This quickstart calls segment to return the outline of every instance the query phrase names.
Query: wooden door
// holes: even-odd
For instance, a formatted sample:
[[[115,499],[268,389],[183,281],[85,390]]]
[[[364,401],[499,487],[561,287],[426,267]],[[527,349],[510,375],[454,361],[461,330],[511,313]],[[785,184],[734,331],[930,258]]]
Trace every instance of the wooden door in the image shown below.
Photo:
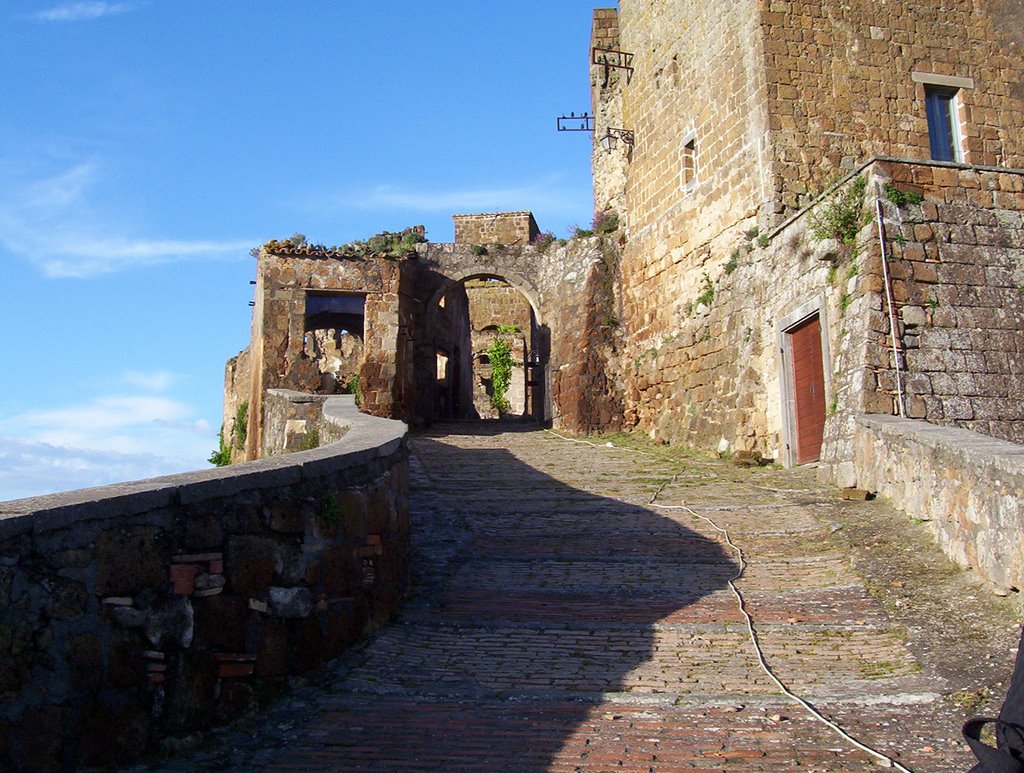
[[[816,461],[820,456],[825,418],[825,389],[821,340],[820,318],[816,315],[788,332],[792,356],[796,433],[796,463],[801,464]]]

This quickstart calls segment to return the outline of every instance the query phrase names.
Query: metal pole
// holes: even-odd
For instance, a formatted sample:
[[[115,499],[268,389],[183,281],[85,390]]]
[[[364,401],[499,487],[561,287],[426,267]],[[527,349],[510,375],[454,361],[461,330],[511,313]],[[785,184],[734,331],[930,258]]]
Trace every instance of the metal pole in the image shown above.
[[[888,259],[885,236],[883,210],[881,198],[877,196],[876,201],[877,225],[881,251],[881,256],[888,309],[897,390],[898,406],[898,414],[901,418],[906,416],[905,412],[901,372],[901,359],[898,342],[897,328],[891,284],[891,280],[888,267]]]

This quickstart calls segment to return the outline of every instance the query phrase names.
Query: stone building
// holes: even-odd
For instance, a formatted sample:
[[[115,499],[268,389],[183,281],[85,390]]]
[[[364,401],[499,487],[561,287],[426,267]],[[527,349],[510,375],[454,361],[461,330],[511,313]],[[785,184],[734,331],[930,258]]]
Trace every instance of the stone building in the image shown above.
[[[617,280],[617,244],[604,237],[577,238],[563,245],[537,239],[539,231],[530,212],[455,215],[456,241],[450,244],[424,243],[421,229],[375,237],[368,244],[329,248],[291,240],[268,242],[258,253],[250,346],[228,362],[225,373],[224,438],[236,461],[257,458],[268,451],[265,439],[267,389],[288,389],[319,394],[355,391],[363,412],[423,424],[442,419],[497,418],[498,412],[490,403],[492,373],[487,354],[495,337],[503,334],[511,341],[513,362],[506,416],[531,418],[580,433],[622,425],[617,355],[622,343],[618,324],[611,325]],[[296,420],[285,445],[298,443],[310,430]]]
[[[941,0],[901,3],[757,0],[621,0],[619,9],[597,9],[593,19],[591,76],[594,131],[594,185],[596,208],[617,210],[626,235],[621,268],[625,361],[625,421],[659,438],[720,450],[749,451],[790,464],[821,460],[822,473],[851,486],[855,414],[900,413],[1016,441],[1024,440],[1024,298],[1024,171],[1024,5],[1012,0]]]

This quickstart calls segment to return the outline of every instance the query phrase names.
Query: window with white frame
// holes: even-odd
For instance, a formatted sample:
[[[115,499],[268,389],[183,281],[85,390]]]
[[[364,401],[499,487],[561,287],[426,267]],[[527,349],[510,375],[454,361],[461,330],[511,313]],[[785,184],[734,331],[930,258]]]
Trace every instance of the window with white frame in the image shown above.
[[[923,86],[931,159],[939,161],[964,162],[962,135],[959,113],[961,98],[965,90],[974,89],[974,80],[969,78],[918,72],[912,72],[912,79]]]

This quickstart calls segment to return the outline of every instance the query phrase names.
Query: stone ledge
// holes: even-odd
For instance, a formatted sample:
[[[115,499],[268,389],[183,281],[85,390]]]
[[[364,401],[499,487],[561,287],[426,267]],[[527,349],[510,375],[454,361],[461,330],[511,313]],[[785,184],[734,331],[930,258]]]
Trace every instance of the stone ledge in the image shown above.
[[[953,560],[994,585],[1001,594],[1024,588],[1024,446],[978,434],[966,429],[939,426],[916,420],[884,415],[862,415],[855,418],[854,463],[859,486],[882,495],[912,517],[927,521],[940,546]]]

